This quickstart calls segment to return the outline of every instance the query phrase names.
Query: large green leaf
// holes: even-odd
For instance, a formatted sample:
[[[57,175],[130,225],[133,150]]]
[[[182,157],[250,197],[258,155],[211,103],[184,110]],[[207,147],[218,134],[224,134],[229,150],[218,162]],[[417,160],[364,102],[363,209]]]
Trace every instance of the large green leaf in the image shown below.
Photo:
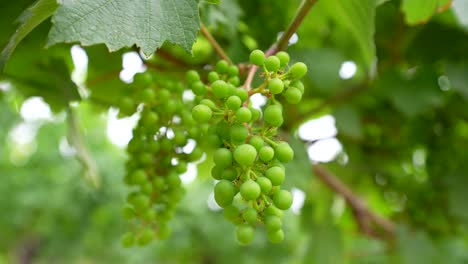
[[[347,28],[351,36],[358,46],[364,65],[367,70],[370,69],[375,56],[374,34],[375,24],[375,16],[376,0],[358,0],[340,1],[337,0],[333,1],[324,1],[321,3],[325,5],[331,18],[335,20],[340,26]]]
[[[2,71],[6,62],[18,44],[35,28],[41,23],[48,18],[54,13],[58,6],[55,0],[39,0],[25,10],[19,18],[18,21],[20,25],[14,34],[11,38],[7,45],[3,50],[0,56],[0,72]]]
[[[408,24],[412,25],[424,23],[428,21],[439,9],[443,10],[447,8],[445,7],[450,5],[451,0],[405,0],[402,2],[401,9],[405,15],[405,19]]]
[[[149,56],[166,41],[179,45],[190,52],[197,35],[199,27],[199,17],[197,1],[193,0],[175,0],[171,1],[157,0],[139,0],[135,1],[119,0],[86,0],[80,1],[64,0],[53,17],[53,25],[49,35],[48,45],[64,42],[79,42],[84,45],[103,43],[112,51],[125,47],[136,45],[140,47],[143,53]]]

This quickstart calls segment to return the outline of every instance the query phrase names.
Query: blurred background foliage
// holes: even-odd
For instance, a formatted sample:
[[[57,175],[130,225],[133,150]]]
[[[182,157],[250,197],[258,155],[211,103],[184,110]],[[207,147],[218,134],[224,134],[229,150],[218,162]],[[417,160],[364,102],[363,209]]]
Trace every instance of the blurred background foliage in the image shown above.
[[[468,49],[468,3],[463,0],[373,0],[323,1],[316,3],[287,48],[295,61],[305,61],[309,68],[305,98],[299,106],[287,108],[284,135],[289,138],[297,156],[287,168],[287,189],[295,188],[297,205],[285,217],[286,240],[280,245],[270,245],[260,231],[251,247],[241,247],[235,242],[234,227],[225,221],[210,199],[213,182],[209,179],[210,162],[199,163],[197,178],[185,181],[187,193],[172,223],[175,232],[169,240],[156,242],[145,248],[122,249],[119,238],[127,225],[119,214],[127,191],[123,183],[126,155],[122,143],[109,136],[116,130],[131,131],[131,119],[116,127],[115,108],[118,97],[128,93],[134,72],[147,70],[182,78],[185,71],[192,68],[204,69],[218,59],[208,41],[200,34],[193,48],[193,57],[179,47],[167,43],[148,60],[141,60],[133,47],[109,54],[103,45],[83,47],[61,44],[43,49],[51,22],[46,21],[29,34],[12,55],[0,80],[0,263],[368,263],[468,263]],[[244,63],[251,49],[267,49],[288,25],[301,1],[257,0],[224,0],[218,5],[200,2],[201,18],[235,63]],[[354,195],[366,201],[368,209],[392,221],[396,228],[392,236],[369,236],[359,228],[358,217],[343,197],[327,188],[313,172],[311,164],[321,163],[352,190]],[[0,1],[0,47],[4,47],[15,30],[15,20],[33,0]],[[85,176],[93,173],[93,165],[82,156],[90,157],[97,167],[101,187],[94,188]],[[68,140],[73,133],[78,134],[85,151]],[[70,112],[77,119],[79,127],[69,128]]]

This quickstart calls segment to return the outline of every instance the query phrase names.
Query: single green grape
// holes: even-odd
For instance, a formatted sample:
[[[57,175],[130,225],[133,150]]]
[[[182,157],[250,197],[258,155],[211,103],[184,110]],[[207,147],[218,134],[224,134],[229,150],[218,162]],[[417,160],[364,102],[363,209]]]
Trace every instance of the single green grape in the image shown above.
[[[282,228],[282,222],[280,217],[276,215],[267,215],[265,218],[265,225],[267,229],[268,232],[276,231]]]
[[[140,93],[141,100],[146,103],[150,103],[156,100],[156,95],[155,91],[151,88],[144,88]]]
[[[283,91],[284,87],[284,84],[282,80],[278,78],[275,78],[271,79],[268,85],[268,87],[269,91],[273,94],[279,94]]]
[[[233,199],[237,192],[236,188],[232,182],[225,180],[221,180],[215,185],[214,192],[214,196],[215,200],[219,206],[224,208],[225,207],[231,204],[232,204]]]
[[[295,87],[299,89],[302,92],[300,93],[304,93],[305,88],[303,83],[299,80],[295,80],[291,82],[289,86],[291,87]]]
[[[221,61],[218,61],[215,67],[216,67],[216,71],[221,74],[228,73],[229,67],[229,66],[228,62],[224,60],[219,60]]]
[[[134,171],[131,176],[131,182],[134,184],[141,184],[145,183],[147,179],[147,175],[145,171],[141,169],[137,169],[139,170]]]
[[[134,245],[135,241],[135,237],[133,233],[129,232],[128,232],[123,235],[122,235],[121,239],[121,243],[123,247],[128,248]]]
[[[264,64],[265,60],[265,54],[260,50],[255,50],[251,52],[249,58],[250,63],[258,66],[262,66]]]
[[[303,77],[307,72],[307,65],[301,62],[297,62],[290,67],[289,72],[291,75],[293,79],[299,79]]]
[[[211,169],[211,175],[213,179],[217,180],[221,180],[223,177],[223,172],[224,168],[220,166],[216,165]]]
[[[214,163],[218,166],[222,168],[225,168],[231,166],[232,164],[233,159],[231,151],[225,148],[220,148],[216,150],[213,156]]]
[[[270,72],[275,72],[279,70],[280,66],[280,59],[277,57],[273,55],[268,57],[265,60],[265,68]]]
[[[261,176],[263,177],[258,177],[256,180],[257,183],[260,187],[262,193],[265,194],[269,194],[272,188],[272,184],[270,180],[268,178]]]
[[[200,105],[196,105],[192,110],[192,116],[194,120],[198,122],[205,123],[209,121],[211,119],[212,115],[212,111],[209,107],[205,105],[199,104]]]
[[[229,205],[225,207],[224,210],[223,214],[226,219],[230,221],[234,221],[239,217],[240,213],[239,209],[235,206],[233,205]]]
[[[225,168],[223,174],[222,173],[222,178],[226,180],[233,181],[237,178],[238,174],[235,168],[229,167],[231,168]]]
[[[281,67],[282,67],[286,66],[289,62],[290,61],[290,57],[288,53],[283,51],[281,51],[275,54],[278,58],[279,58]]]
[[[237,66],[233,65],[229,66],[227,70],[227,74],[231,77],[237,76],[239,74],[239,70]]]
[[[199,76],[198,72],[197,72],[194,70],[191,70],[187,71],[186,75],[186,79],[189,84],[193,83],[200,80],[200,76]]]
[[[259,136],[254,136],[250,138],[249,143],[250,145],[254,146],[254,148],[258,151],[262,150],[261,149],[265,144],[264,140]]]
[[[286,163],[290,161],[294,158],[294,152],[293,150],[287,142],[282,142],[278,143],[275,149],[275,155],[277,159],[281,162]]]
[[[265,175],[271,182],[273,186],[278,186],[282,184],[285,178],[285,170],[280,167],[275,166],[270,168],[265,172]]]
[[[273,198],[274,205],[278,208],[282,210],[286,210],[290,208],[292,204],[293,199],[291,193],[288,191],[284,190],[280,190],[276,192]]]
[[[259,157],[262,161],[267,162],[271,161],[273,158],[275,153],[273,148],[269,146],[262,146],[259,152]]]
[[[199,96],[207,93],[207,89],[203,82],[199,81],[195,81],[197,82],[192,83],[191,88],[194,94]]]
[[[153,240],[155,233],[154,235],[154,230],[150,228],[145,228],[140,234],[140,235],[137,240],[137,243],[141,246],[143,246],[148,244]]]
[[[228,108],[232,110],[236,110],[240,108],[242,104],[242,102],[240,98],[238,96],[234,95],[232,96],[230,96],[226,101],[226,105]]]
[[[282,111],[282,107],[278,105],[271,105],[267,107],[264,112],[264,118],[265,122],[275,127],[279,127],[282,125],[283,121]]]
[[[129,220],[134,218],[135,216],[135,212],[133,208],[129,206],[125,206],[122,210],[122,214],[124,218],[124,219]]]
[[[268,239],[273,243],[279,243],[283,241],[284,239],[284,231],[280,229],[272,232],[267,232]]]
[[[215,97],[220,99],[225,98],[228,94],[228,85],[225,81],[221,80],[216,80],[212,85],[212,90]]]
[[[231,140],[236,143],[240,143],[245,142],[249,134],[249,132],[247,128],[243,125],[239,125],[233,125],[230,130]]]
[[[252,113],[249,108],[246,107],[242,107],[238,109],[235,114],[237,121],[241,123],[245,123],[250,122],[250,121],[252,117]]]
[[[252,145],[248,144],[244,144],[237,147],[234,152],[234,158],[237,163],[242,166],[252,166],[255,161],[257,155],[257,151]]]
[[[251,180],[248,180],[242,184],[240,188],[240,193],[245,200],[254,200],[258,198],[260,196],[261,192],[260,186],[255,181]]]
[[[220,79],[220,78],[217,72],[213,71],[212,71],[210,72],[209,72],[208,76],[208,80],[210,83],[214,83],[216,81]]]
[[[248,223],[252,224],[252,225],[256,223],[257,221],[257,210],[256,210],[253,208],[249,207],[245,209],[242,214],[243,219]]]
[[[248,225],[241,225],[237,227],[236,232],[236,237],[239,242],[240,243],[244,245],[250,244],[253,241],[254,237],[254,228]]]
[[[295,104],[297,104],[301,101],[302,97],[302,92],[298,89],[300,88],[293,87],[289,87],[283,95],[288,103]]]
[[[245,89],[241,87],[237,88],[236,87],[235,95],[239,97],[243,103],[244,102],[248,99],[248,91]]]

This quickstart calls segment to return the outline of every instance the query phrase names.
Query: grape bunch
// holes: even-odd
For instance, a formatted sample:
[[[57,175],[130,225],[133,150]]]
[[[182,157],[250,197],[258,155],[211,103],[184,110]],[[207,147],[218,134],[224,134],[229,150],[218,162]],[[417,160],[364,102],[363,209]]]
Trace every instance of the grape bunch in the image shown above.
[[[185,193],[179,175],[187,171],[187,163],[200,159],[203,153],[199,146],[184,152],[183,147],[187,145],[189,139],[196,139],[198,135],[197,125],[190,114],[191,102],[184,102],[182,98],[184,87],[181,83],[171,80],[161,80],[159,76],[157,82],[153,81],[149,73],[135,75],[133,86],[129,95],[121,99],[120,106],[120,114],[124,116],[134,114],[139,108],[140,118],[133,132],[133,137],[126,148],[129,156],[126,166],[127,173],[124,179],[126,184],[133,189],[127,198],[127,204],[123,209],[123,217],[132,222],[133,230],[123,235],[122,240],[123,246],[128,247],[135,244],[145,245],[151,242],[154,238],[165,239],[170,235],[171,231],[168,221],[173,217],[177,205]],[[136,102],[141,102],[138,106]]]
[[[274,243],[280,243],[284,238],[282,223],[283,211],[289,209],[293,200],[290,192],[280,187],[285,179],[285,168],[282,164],[293,160],[294,152],[288,143],[279,139],[277,133],[283,122],[283,108],[281,102],[296,104],[301,100],[305,88],[300,80],[307,72],[307,66],[301,62],[288,66],[291,57],[285,52],[279,52],[267,58],[261,50],[255,50],[250,55],[250,63],[262,68],[263,83],[249,91],[240,86],[239,69],[223,60],[219,61],[207,76],[208,84],[201,81],[198,73],[194,71],[187,72],[187,82],[197,98],[197,105],[192,108],[193,119],[197,122],[210,125],[201,131],[203,139],[215,148],[213,158],[215,166],[211,169],[211,175],[217,182],[214,188],[214,197],[217,204],[224,209],[224,217],[237,226],[236,233],[237,240],[242,244],[248,244],[253,240],[255,227],[259,225],[265,225],[269,240]],[[261,111],[252,107],[249,98],[258,93],[267,97],[267,103]]]

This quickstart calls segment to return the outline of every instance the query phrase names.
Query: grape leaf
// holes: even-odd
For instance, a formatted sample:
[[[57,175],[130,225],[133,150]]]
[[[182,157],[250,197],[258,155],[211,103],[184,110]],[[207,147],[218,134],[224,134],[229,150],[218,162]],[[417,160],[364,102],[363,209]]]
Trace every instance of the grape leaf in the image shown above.
[[[125,47],[129,47],[135,44],[139,47],[145,55],[149,56],[166,41],[182,46],[186,50],[190,53],[199,29],[199,17],[197,0],[176,0],[172,1],[154,0],[139,0],[135,1],[119,0],[86,0],[80,1],[64,0],[52,19],[53,23],[49,36],[47,46],[62,42],[79,42],[83,45],[89,45],[104,43],[112,51]]]
[[[53,15],[58,6],[56,0],[39,0],[25,10],[18,19],[20,25],[16,31],[10,39],[7,45],[3,50],[0,56],[0,72],[2,72],[5,64],[8,59],[17,46],[31,31],[48,18]]]
[[[446,5],[450,5],[450,1],[446,0],[405,0],[402,2],[401,9],[405,15],[405,19],[408,24],[412,25],[424,23],[428,21],[438,10],[439,6],[443,11]]]
[[[370,69],[375,56],[374,32],[375,26],[375,14],[376,0],[351,0],[349,1],[327,1],[321,2],[326,5],[326,7],[331,18],[343,27],[348,29],[352,37],[357,44],[366,69]]]

